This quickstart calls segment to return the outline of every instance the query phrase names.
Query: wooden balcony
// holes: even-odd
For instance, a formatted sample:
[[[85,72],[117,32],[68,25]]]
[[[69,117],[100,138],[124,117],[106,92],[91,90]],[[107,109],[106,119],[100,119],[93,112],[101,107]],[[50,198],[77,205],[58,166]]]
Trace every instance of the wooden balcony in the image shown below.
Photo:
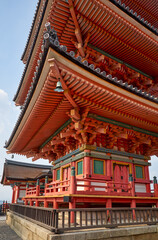
[[[62,182],[57,181],[46,184],[45,189],[45,196],[55,195],[66,194],[64,193],[71,194],[78,194],[95,195],[93,194],[102,195],[110,195],[131,196],[132,194],[131,189],[132,191],[132,187],[130,183],[126,183],[122,185],[122,183],[118,182],[110,181],[108,182],[103,180],[89,179],[84,179],[76,178],[75,181],[71,182],[70,180],[60,181]],[[70,190],[73,189],[73,192]]]
[[[59,181],[53,181],[42,186],[38,185],[35,187],[30,187],[26,188],[26,197],[46,196],[54,196],[66,194],[76,194],[97,195],[102,195],[107,196],[105,195],[116,196],[133,196],[152,197],[157,196],[157,190],[156,191],[144,192],[145,193],[139,192],[135,192],[135,184],[132,182],[124,183],[120,182],[116,182],[112,180],[107,181],[107,180],[100,179],[102,180],[94,179],[78,178],[74,177],[73,180],[71,177],[69,180]],[[158,189],[157,184],[153,186],[155,188],[153,189]]]

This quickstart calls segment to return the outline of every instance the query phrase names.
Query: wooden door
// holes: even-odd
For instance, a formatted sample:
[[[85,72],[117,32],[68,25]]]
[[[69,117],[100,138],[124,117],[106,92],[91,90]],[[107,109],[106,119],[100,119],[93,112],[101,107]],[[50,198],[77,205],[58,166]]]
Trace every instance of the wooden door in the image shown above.
[[[62,177],[63,181],[65,181],[70,179],[70,167],[65,167],[67,168],[63,168],[63,179]]]
[[[129,170],[129,166],[127,165],[115,164],[114,167],[114,183],[115,191],[120,192],[124,192],[128,191],[128,182]]]

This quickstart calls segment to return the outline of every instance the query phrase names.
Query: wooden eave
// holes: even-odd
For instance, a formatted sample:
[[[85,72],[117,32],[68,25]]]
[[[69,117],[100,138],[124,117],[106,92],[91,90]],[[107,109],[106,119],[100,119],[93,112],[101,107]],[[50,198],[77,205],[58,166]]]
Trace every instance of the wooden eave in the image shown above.
[[[156,35],[122,11],[109,1],[102,0],[98,1],[88,1],[74,0],[74,7],[77,19],[80,29],[83,42],[89,32],[91,35],[89,43],[128,63],[153,77],[158,77],[158,63],[157,59],[158,39]],[[48,20],[57,32],[60,43],[67,46],[69,51],[76,49],[71,39],[76,39],[75,32],[76,27],[71,15],[68,2],[61,0],[52,2],[48,0],[48,4],[39,32],[38,37],[30,58],[24,72],[18,90],[14,99],[17,106],[18,105],[22,105],[25,99],[33,77],[37,63],[38,57],[41,50],[42,38],[44,29],[44,25]]]
[[[143,1],[139,0],[122,0],[121,2],[125,4],[127,8],[128,5],[131,10],[132,8],[134,12],[137,12],[137,15],[141,15],[142,19],[143,18],[153,25],[157,28],[158,28],[158,5],[157,1],[153,0],[150,1],[146,0]]]
[[[150,101],[111,83],[78,65],[51,48],[49,48],[45,62],[42,70],[35,90],[22,117],[19,122],[10,141],[9,142],[7,148],[9,152],[24,154],[31,150],[37,152],[39,147],[44,142],[60,127],[69,119],[68,112],[74,108],[74,103],[80,108],[89,107],[91,112],[118,121],[130,124],[134,126],[140,127],[153,132],[158,133],[158,125],[157,121],[158,115],[158,104]],[[64,93],[58,93],[54,91],[59,74],[60,72],[64,85],[66,85],[68,89]]]
[[[26,60],[26,64],[16,93],[13,100],[15,101],[15,104],[19,106],[23,105],[23,104],[25,100],[30,86],[32,81],[32,79],[34,76],[35,69],[37,65],[37,62],[39,58],[39,54],[41,51],[41,47],[43,40],[43,35],[45,28],[44,26],[47,21],[48,15],[49,17],[49,12],[52,2],[47,0],[44,2],[48,2],[45,9],[41,24],[38,26],[36,23],[37,21],[38,22],[42,19],[38,19],[38,13],[37,16],[35,19],[35,22],[33,25],[33,29],[30,34],[26,48],[25,53],[26,51],[26,57],[25,55]],[[40,1],[39,14],[39,16],[42,10],[41,9],[42,5],[43,7],[42,1]],[[36,31],[34,30],[35,28],[36,30]],[[38,32],[37,30],[38,28]]]
[[[38,34],[38,30],[41,18],[43,13],[44,7],[47,1],[46,0],[42,1],[43,0],[39,0],[37,4],[36,10],[35,13],[32,24],[29,35],[27,41],[24,51],[22,55],[21,60],[24,62],[22,63],[27,63],[27,61],[29,57],[32,47],[32,46],[37,34]]]
[[[43,174],[43,170],[46,171],[47,169],[47,172],[51,170],[51,166],[45,165],[33,164],[20,162],[9,160],[6,159],[4,164],[3,171],[3,175],[1,180],[1,184],[6,185],[10,185],[11,183],[20,182],[36,181],[38,177],[39,176]],[[47,173],[44,175],[48,175]]]

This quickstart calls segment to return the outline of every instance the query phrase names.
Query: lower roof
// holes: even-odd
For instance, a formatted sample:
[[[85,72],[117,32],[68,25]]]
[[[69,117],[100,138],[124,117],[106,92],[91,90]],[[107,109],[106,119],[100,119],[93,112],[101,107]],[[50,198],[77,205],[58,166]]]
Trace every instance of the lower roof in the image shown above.
[[[1,184],[7,185],[11,184],[9,182],[10,180],[15,181],[24,181],[35,180],[39,177],[38,176],[44,175],[48,175],[48,171],[50,175],[51,166],[35,164],[33,164],[22,162],[5,159],[2,178],[1,180]]]

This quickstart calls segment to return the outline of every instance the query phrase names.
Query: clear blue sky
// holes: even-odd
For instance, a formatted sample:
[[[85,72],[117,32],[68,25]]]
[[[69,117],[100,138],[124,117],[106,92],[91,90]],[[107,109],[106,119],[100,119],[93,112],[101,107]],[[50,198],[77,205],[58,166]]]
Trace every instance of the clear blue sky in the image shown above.
[[[2,174],[5,158],[11,159],[11,155],[6,154],[6,151],[3,147],[5,143],[5,140],[8,140],[11,133],[16,122],[20,112],[19,108],[14,106],[14,102],[12,100],[15,94],[21,78],[24,69],[24,65],[21,60],[20,60],[27,41],[28,36],[30,31],[37,3],[37,0],[6,0],[4,1],[0,1],[1,5],[0,22],[1,23],[0,30],[0,180]],[[0,200],[11,200],[11,188],[0,185]],[[19,161],[32,162],[31,159],[28,159],[19,155],[15,155],[13,160]],[[34,163],[43,164],[48,164],[48,161],[40,160]]]
[[[0,22],[1,23],[0,30],[0,95],[0,180],[2,174],[5,158],[11,159],[11,156],[6,154],[4,147],[5,140],[8,140],[11,133],[18,117],[20,111],[14,104],[12,100],[15,94],[23,72],[24,64],[20,61],[23,51],[24,50],[34,16],[37,3],[37,0],[6,0],[4,1],[0,1],[1,5]],[[0,200],[11,200],[11,188],[0,185]],[[151,178],[155,175],[157,176],[158,164],[158,158],[153,157],[151,162],[153,166],[150,168]],[[15,155],[14,160],[19,161],[31,162],[31,159],[27,159],[19,155]],[[44,160],[40,160],[34,163],[43,164],[48,164],[48,161]]]

